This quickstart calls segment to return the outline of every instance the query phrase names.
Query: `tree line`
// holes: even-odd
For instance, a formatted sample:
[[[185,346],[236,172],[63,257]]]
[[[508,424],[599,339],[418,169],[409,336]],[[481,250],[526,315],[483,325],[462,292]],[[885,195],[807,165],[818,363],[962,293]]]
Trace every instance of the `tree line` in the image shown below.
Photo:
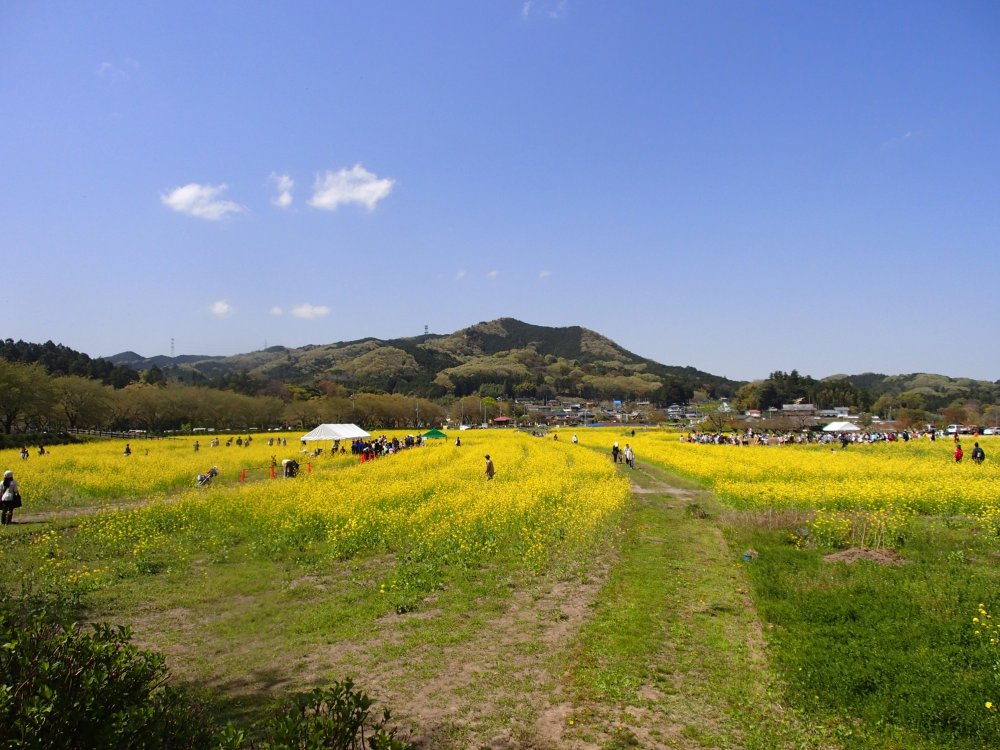
[[[279,427],[308,428],[320,422],[359,422],[376,429],[402,428],[418,425],[440,424],[447,413],[446,407],[429,400],[393,394],[350,394],[341,386],[327,384],[316,395],[288,389],[281,396],[271,395],[250,396],[231,391],[172,382],[152,383],[140,380],[119,388],[80,375],[49,375],[40,363],[27,364],[0,359],[0,426],[4,433],[56,431],[64,429],[143,430],[151,432],[186,431],[196,427],[224,431],[241,431]]]

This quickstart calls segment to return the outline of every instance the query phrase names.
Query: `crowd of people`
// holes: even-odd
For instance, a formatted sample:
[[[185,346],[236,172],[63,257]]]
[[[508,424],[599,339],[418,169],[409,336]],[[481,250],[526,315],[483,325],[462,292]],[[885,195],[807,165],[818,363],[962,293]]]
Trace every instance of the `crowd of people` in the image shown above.
[[[728,433],[714,432],[693,432],[680,436],[680,441],[698,444],[728,445],[743,446],[797,445],[806,444],[839,445],[843,450],[853,444],[893,443],[898,442],[906,443],[915,439],[926,439],[933,442],[944,434],[940,431],[931,429],[920,431],[876,431],[868,430],[832,432],[789,432],[776,434],[768,433],[756,433],[751,427],[744,431]],[[955,445],[953,456],[955,463],[961,463],[964,455],[959,436],[956,432],[953,437]],[[982,464],[986,458],[985,452],[976,441],[970,459],[977,464]]]
[[[728,433],[716,432],[693,432],[680,436],[680,441],[703,444],[731,445],[748,446],[752,445],[827,444],[839,443],[844,446],[848,444],[867,444],[883,442],[907,442],[912,439],[921,438],[935,439],[930,431],[925,432],[904,430],[900,431],[870,431],[814,432],[810,431],[775,433],[761,433],[749,428],[744,431]]]

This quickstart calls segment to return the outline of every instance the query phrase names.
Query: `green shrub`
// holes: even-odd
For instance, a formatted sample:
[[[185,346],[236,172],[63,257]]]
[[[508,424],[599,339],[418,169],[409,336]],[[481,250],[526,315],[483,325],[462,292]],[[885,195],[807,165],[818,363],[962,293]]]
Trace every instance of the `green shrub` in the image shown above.
[[[0,750],[131,750],[406,750],[411,746],[397,739],[388,708],[373,716],[373,700],[347,680],[294,697],[290,703],[250,729],[229,728],[217,733],[207,712],[194,704],[185,692],[167,685],[169,674],[162,655],[133,646],[129,628],[100,624],[84,627],[70,621],[76,600],[29,587],[18,596],[0,590]]]
[[[264,734],[270,739],[255,747],[261,750],[357,750],[365,748],[369,750],[406,750],[411,746],[395,738],[397,729],[387,726],[391,717],[389,709],[383,708],[380,718],[371,717],[371,711],[374,701],[364,692],[356,689],[349,678],[326,689],[317,689],[295,697],[292,702],[264,727]]]
[[[131,645],[129,629],[102,624],[91,626],[89,633],[75,624],[63,624],[41,613],[23,617],[9,612],[0,615],[0,748],[151,748],[208,748],[212,738],[200,713],[181,693],[165,685],[167,673],[163,657]]]

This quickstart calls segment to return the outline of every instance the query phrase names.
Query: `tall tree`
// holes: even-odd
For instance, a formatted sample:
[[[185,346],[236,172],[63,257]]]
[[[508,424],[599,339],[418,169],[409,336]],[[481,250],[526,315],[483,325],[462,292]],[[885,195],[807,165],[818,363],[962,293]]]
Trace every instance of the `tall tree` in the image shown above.
[[[52,382],[59,408],[68,426],[72,428],[84,427],[89,428],[99,428],[105,426],[110,418],[111,412],[109,388],[95,380],[78,376],[55,377]]]
[[[20,422],[28,426],[40,424],[45,421],[47,413],[53,405],[53,392],[50,378],[40,364],[24,364],[0,359],[0,423],[7,434],[11,433],[16,423]]]

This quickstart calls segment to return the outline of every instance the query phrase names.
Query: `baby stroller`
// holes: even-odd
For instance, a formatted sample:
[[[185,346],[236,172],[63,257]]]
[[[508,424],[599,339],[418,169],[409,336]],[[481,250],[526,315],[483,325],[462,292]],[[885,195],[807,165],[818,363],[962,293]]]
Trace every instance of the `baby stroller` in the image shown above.
[[[284,477],[288,478],[292,478],[296,477],[299,471],[299,465],[296,461],[288,459],[283,460]]]
[[[197,475],[196,481],[198,487],[207,486],[211,481],[215,477],[219,474],[217,467],[213,467],[206,473]]]

